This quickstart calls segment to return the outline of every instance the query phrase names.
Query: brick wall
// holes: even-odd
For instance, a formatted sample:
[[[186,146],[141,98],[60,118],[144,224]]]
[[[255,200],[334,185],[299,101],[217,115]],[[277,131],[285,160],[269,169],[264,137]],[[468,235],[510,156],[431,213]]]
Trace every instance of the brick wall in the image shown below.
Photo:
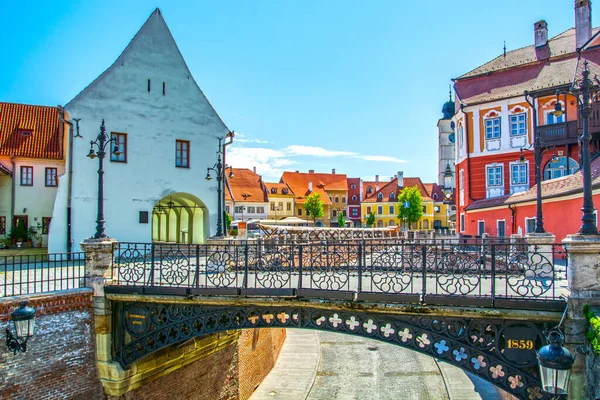
[[[237,371],[238,365],[238,356],[237,347],[234,340],[232,344],[193,363],[184,366],[174,371],[121,396],[107,396],[108,400],[135,400],[139,399],[150,400],[174,400],[178,399],[195,400],[236,400],[238,391]],[[220,334],[208,335],[204,340],[218,340],[219,336],[227,336],[226,332]]]
[[[4,348],[0,352],[0,399],[56,399],[60,398],[81,399],[104,399],[103,389],[100,383],[96,366],[94,333],[93,326],[92,290],[75,290],[45,295],[29,296],[29,303],[36,308],[36,329],[34,337],[29,341],[26,353],[19,353],[15,355]],[[2,321],[0,333],[0,346],[5,346],[5,324],[9,319],[10,313],[24,297],[0,299],[0,320]]]
[[[239,359],[239,399],[244,400],[249,398],[256,388],[273,368],[286,337],[286,333],[285,329],[251,329],[243,330],[238,343]]]

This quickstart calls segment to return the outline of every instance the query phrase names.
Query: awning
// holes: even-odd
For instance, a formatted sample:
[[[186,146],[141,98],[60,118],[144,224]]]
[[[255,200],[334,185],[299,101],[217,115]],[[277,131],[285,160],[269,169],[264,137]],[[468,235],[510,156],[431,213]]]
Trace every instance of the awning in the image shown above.
[[[0,164],[0,174],[11,176],[12,176],[12,171],[6,167],[1,163]]]

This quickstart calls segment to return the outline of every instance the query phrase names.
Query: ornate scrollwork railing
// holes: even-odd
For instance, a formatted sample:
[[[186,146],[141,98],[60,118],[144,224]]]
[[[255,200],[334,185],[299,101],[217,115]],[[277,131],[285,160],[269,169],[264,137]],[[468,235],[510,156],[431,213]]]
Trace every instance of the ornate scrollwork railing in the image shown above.
[[[566,252],[562,245],[529,245],[523,241],[470,242],[433,240],[382,239],[314,242],[307,243],[254,241],[204,245],[119,243],[114,252],[113,285],[181,288],[200,293],[205,289],[260,290],[267,295],[269,290],[286,290],[286,296],[303,290],[352,293],[375,300],[379,294],[388,301],[403,301],[424,303],[440,301],[445,298],[450,302],[465,304],[470,299],[481,305],[494,306],[497,300],[547,301],[559,300],[566,285]]]

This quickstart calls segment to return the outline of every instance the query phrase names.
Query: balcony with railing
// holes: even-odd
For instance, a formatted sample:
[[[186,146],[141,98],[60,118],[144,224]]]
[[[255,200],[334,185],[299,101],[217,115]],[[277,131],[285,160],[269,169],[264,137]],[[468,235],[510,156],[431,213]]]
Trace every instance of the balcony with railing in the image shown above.
[[[538,126],[537,129],[541,142],[543,146],[553,146],[569,144],[576,144],[578,139],[578,121],[568,121],[568,122],[544,125]]]

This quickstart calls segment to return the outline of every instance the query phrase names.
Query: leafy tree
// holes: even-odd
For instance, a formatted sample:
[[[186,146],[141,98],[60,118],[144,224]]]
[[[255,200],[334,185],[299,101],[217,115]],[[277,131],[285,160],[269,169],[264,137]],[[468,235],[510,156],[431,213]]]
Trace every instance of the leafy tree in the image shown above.
[[[313,222],[316,222],[316,218],[321,218],[324,216],[324,212],[323,203],[321,199],[321,195],[318,193],[312,193],[307,196],[304,204],[304,208],[307,214],[313,217]]]
[[[227,212],[225,212],[225,231],[228,231],[229,229],[229,227],[232,221],[232,216]]]
[[[345,217],[344,217],[342,212],[339,212],[338,217],[338,226],[341,227],[345,227],[346,223]]]
[[[399,209],[398,219],[405,222],[409,225],[419,221],[423,215],[423,206],[422,197],[417,186],[404,188],[398,197]],[[409,207],[405,208],[404,202],[409,202]]]
[[[372,227],[375,223],[375,212],[371,212],[368,217],[366,223],[368,227]]]

